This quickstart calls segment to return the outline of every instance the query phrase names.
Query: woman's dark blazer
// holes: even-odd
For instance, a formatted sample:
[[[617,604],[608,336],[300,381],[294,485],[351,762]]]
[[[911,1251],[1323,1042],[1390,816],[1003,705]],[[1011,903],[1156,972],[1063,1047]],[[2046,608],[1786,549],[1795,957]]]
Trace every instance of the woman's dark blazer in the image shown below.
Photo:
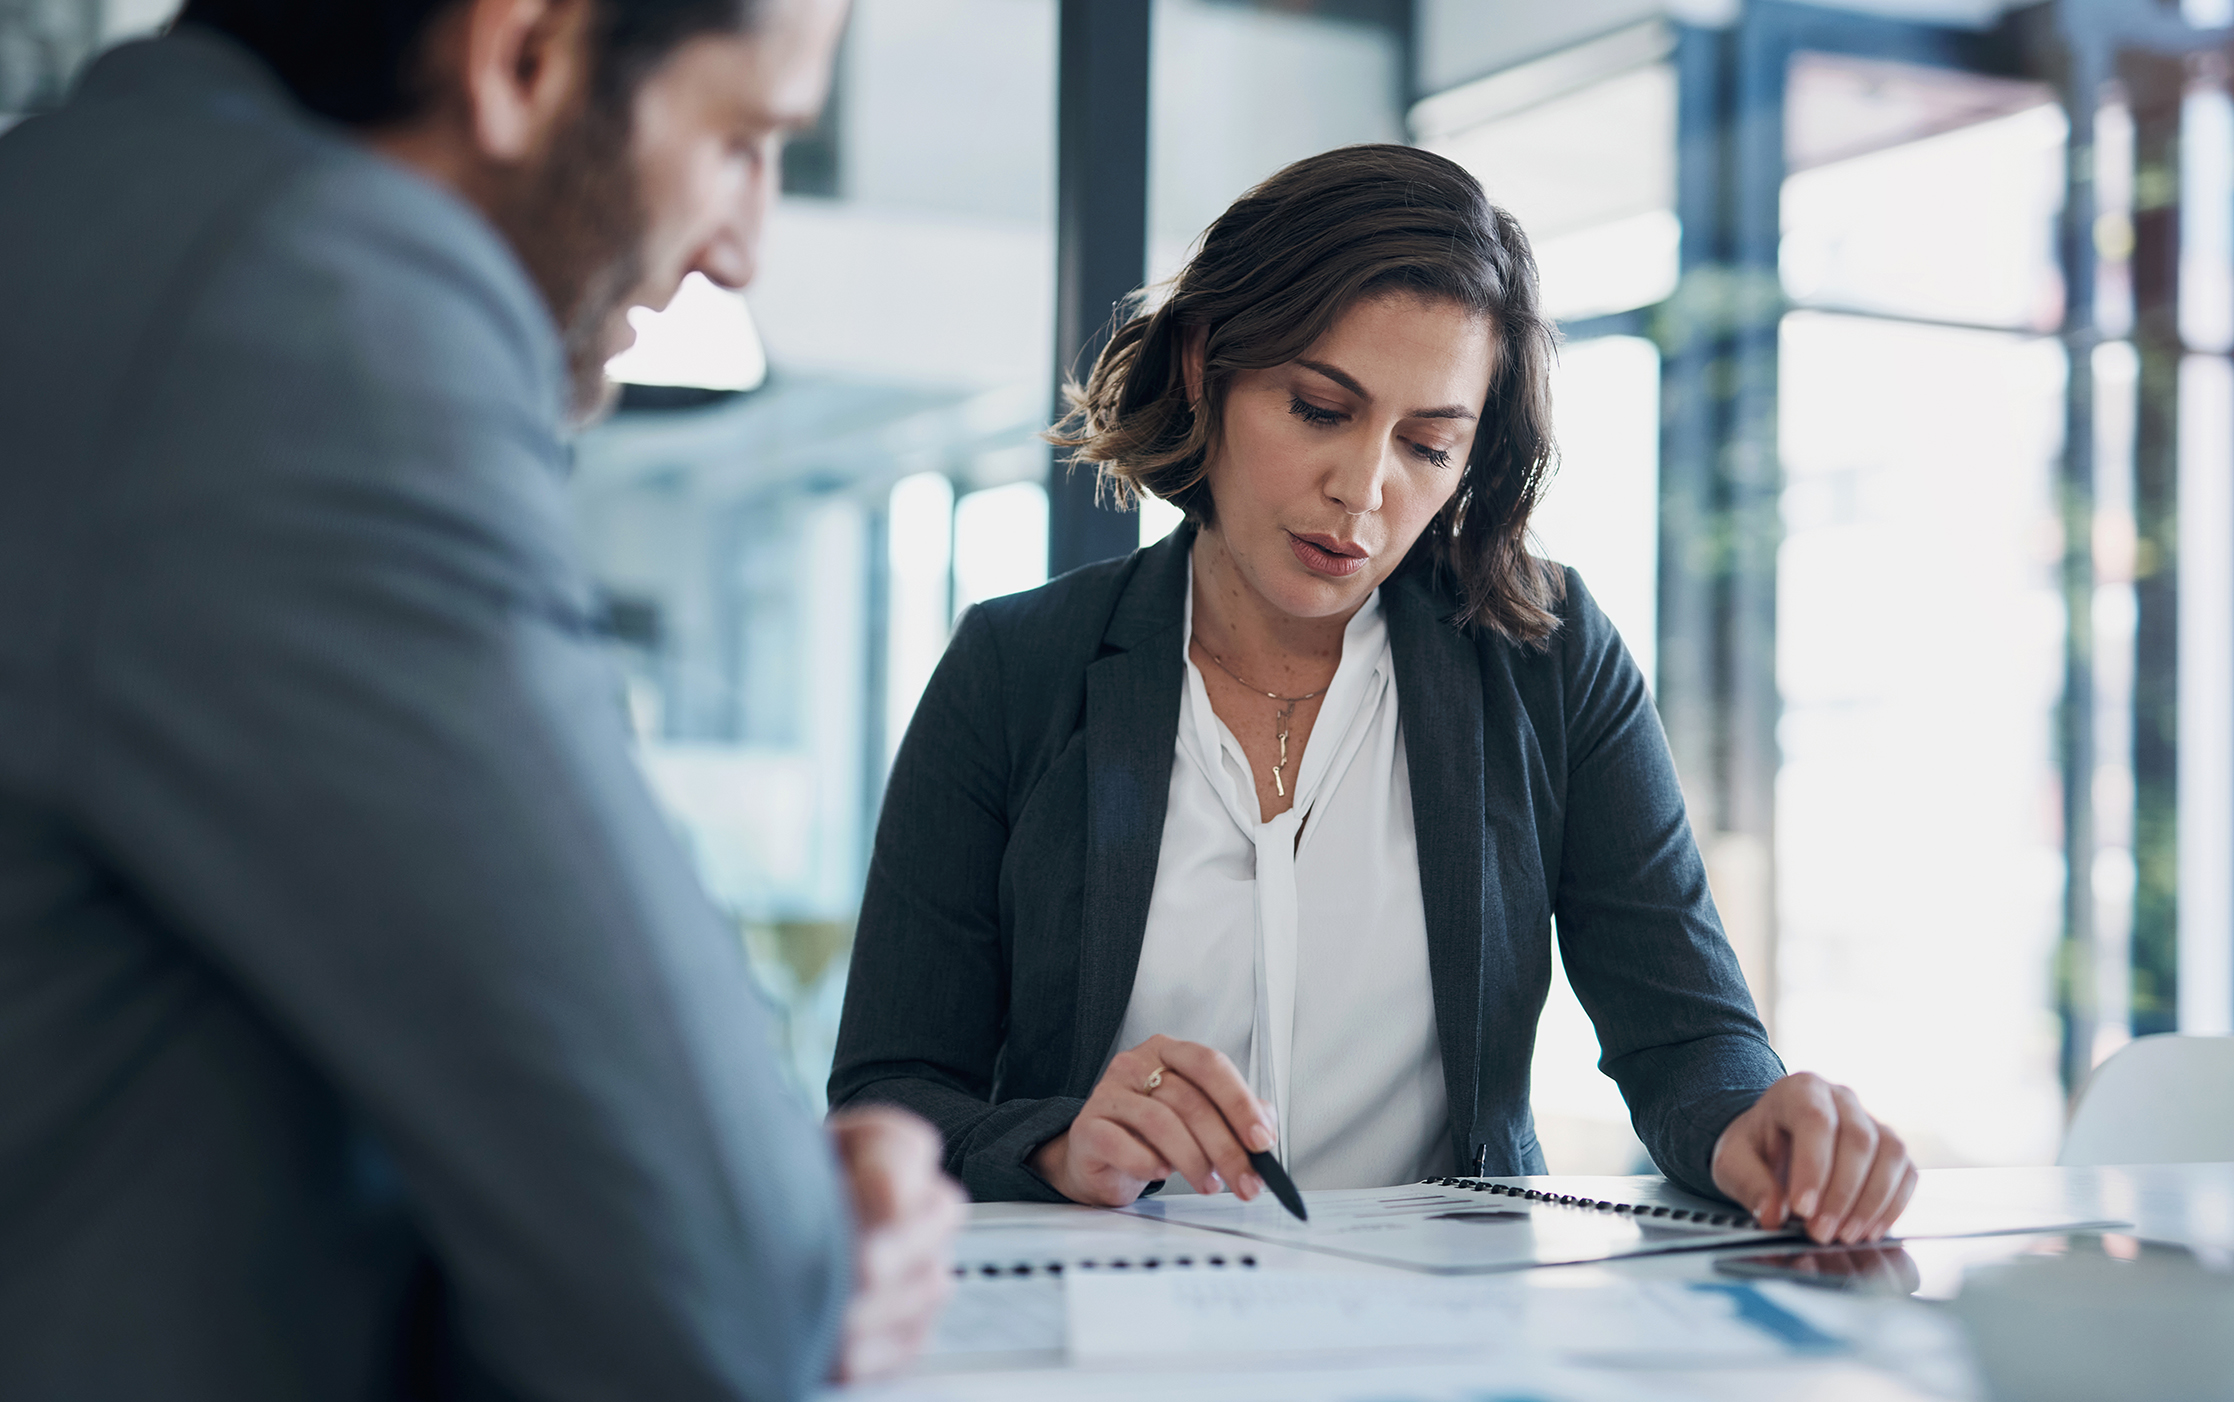
[[[832,1106],[887,1101],[919,1112],[944,1133],[947,1169],[979,1200],[1060,1198],[1024,1161],[1074,1119],[1112,1052],[1132,992],[1160,849],[1181,707],[1188,528],[1154,546],[970,610],[916,709],[890,776],[865,891],[829,1095]],[[1544,1172],[1529,1106],[1530,1055],[1551,972],[1553,917],[1569,979],[1599,1034],[1602,1070],[1620,1085],[1639,1137],[1671,1180],[1711,1193],[1710,1156],[1720,1130],[1782,1073],[1718,921],[1667,747],[1641,673],[1571,569],[1557,631],[1540,650],[1446,623],[1456,604],[1422,569],[1401,568],[1382,590],[1410,773],[1434,1002],[1456,1163],[1494,1175]]]

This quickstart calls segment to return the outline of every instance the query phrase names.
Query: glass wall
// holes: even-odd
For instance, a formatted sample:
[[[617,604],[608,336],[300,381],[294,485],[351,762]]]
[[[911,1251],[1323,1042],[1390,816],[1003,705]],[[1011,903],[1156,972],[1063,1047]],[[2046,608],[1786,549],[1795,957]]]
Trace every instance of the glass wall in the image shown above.
[[[2050,1158],[2061,1126],[2052,973],[2062,893],[2053,723],[2064,661],[2053,471],[2061,421],[2063,356],[2054,341],[1797,311],[1784,320],[1781,402],[1786,537],[1778,560],[1778,683],[1784,700],[1776,834],[1780,928],[1778,1025],[1786,1059],[1854,1085],[1878,1114],[1901,1124],[1934,1161],[2021,1162]]]
[[[1152,23],[1150,210],[1150,281],[1170,276],[1206,227],[1242,192],[1293,161],[1340,145],[1404,140],[1401,31],[1371,16],[1372,6],[1256,5],[1225,0],[1154,0]],[[1377,7],[1393,16],[1400,6]]]
[[[1420,143],[1466,166],[1527,231],[1540,266],[1546,308],[1555,317],[1572,320],[1648,307],[1672,294],[1677,283],[1679,228],[1675,212],[1677,78],[1669,59],[1676,36],[1669,24],[1651,21],[1430,97],[1413,108],[1412,122]]]
[[[2183,84],[2177,166],[2181,193],[2176,331],[2181,350],[2176,387],[2177,614],[2176,835],[2172,855],[2177,904],[2173,922],[2174,989],[2157,989],[2157,1015],[2185,1033],[2234,1034],[2234,818],[2234,675],[2234,470],[2234,256],[2234,99],[2229,96],[2228,66],[2198,65]],[[2229,19],[2223,4],[2210,4],[2191,23],[2221,25]]]
[[[1763,4],[1720,15],[1715,29],[1607,20],[1607,31],[1427,97],[1411,113],[1417,139],[1468,164],[1532,232],[1552,306],[1570,328],[1557,405],[1567,459],[1538,521],[1545,553],[1578,565],[1671,698],[1670,724],[1726,925],[1786,1058],[1851,1083],[1933,1163],[2044,1162],[2055,1154],[2066,1094],[2129,1036],[2160,1030],[2224,1031],[2234,1020],[2234,565],[2234,368],[2234,117],[2221,56],[2091,55],[2101,103],[2081,152],[2015,21],[1971,29]],[[1578,1066],[1591,1041],[1570,1005],[1555,993],[1536,1060],[1536,1103],[1555,1170],[1618,1168],[1620,1103]],[[2066,292],[2065,196],[2086,190],[2077,306]],[[1673,626],[1631,507],[1657,495],[1659,586],[1685,589]],[[1440,2],[1429,7],[1446,41],[1483,10]],[[1664,463],[1621,426],[1657,411]]]
[[[1777,683],[1783,702],[1776,804],[1780,1040],[1787,1059],[1855,1086],[1876,1113],[1902,1126],[1926,1162],[2042,1162],[2052,1158],[2061,1124],[2053,974],[2063,891],[2054,726],[2064,662],[2057,471],[2063,423],[2064,349],[2049,335],[2063,319],[2054,237],[2062,190],[2064,121],[2048,90],[1958,75],[1802,54],[1789,75],[1791,174],[1784,183],[1782,281],[1795,305],[1782,324],[1779,404],[1784,539],[1777,563]]]

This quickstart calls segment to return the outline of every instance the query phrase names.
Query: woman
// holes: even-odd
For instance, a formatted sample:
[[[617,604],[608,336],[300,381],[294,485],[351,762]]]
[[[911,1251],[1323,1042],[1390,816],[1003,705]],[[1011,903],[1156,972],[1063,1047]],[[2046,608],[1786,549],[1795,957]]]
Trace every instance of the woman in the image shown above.
[[[904,1104],[941,1126],[951,1171],[977,1196],[1125,1204],[1163,1178],[1255,1196],[1246,1151],[1273,1148],[1303,1186],[1375,1186],[1449,1173],[1543,1173],[1528,1107],[1529,1052],[1550,976],[1552,931],[1641,1137],[1669,1178],[1782,1223],[1790,1211],[1821,1241],[1875,1239],[1899,1215],[1916,1178],[1903,1147],[1840,1086],[1783,1073],[1718,924],[1667,750],[1640,673],[1576,576],[1530,557],[1523,537],[1551,456],[1547,379],[1553,345],[1523,234],[1454,163],[1411,148],[1364,145],[1297,162],[1242,198],[1211,229],[1162,306],[1123,325],[1099,360],[1061,439],[1120,492],[1151,491],[1183,508],[1188,523],[1160,544],[971,611],[926,692],[892,770],[865,897],[829,1098]]]

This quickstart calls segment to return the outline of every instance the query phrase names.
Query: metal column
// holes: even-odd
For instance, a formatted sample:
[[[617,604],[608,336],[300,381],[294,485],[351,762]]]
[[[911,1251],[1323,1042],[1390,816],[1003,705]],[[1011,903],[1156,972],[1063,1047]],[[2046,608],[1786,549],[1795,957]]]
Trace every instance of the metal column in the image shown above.
[[[2134,241],[2133,259],[2134,341],[2138,364],[2133,493],[2136,542],[2134,573],[2136,620],[2132,707],[2133,849],[2137,877],[2132,912],[2130,1019],[2134,1036],[2173,1031],[2177,1020],[2177,921],[2178,567],[2179,387],[2182,347],[2178,322],[2181,200],[2179,154],[2186,65],[2179,57],[2128,55],[2119,63],[2135,124]]]
[[[1685,27],[1678,39],[1678,214],[1683,232],[1681,284],[1655,321],[1663,358],[1659,668],[1656,694],[1727,931],[1765,1013],[1773,1022],[1775,946],[1773,839],[1778,703],[1775,686],[1775,568],[1780,529],[1775,419],[1778,324],[1783,304],[1777,269],[1779,195],[1782,177],[1783,35],[1748,26],[1727,32]]]
[[[2058,765],[2062,779],[2063,848],[2065,865],[2064,934],[2057,981],[2062,1028],[2061,1068],[2066,1089],[2076,1089],[2090,1068],[2097,1020],[2095,910],[2091,876],[2097,847],[2092,788],[2096,762],[2093,641],[2095,473],[2095,408],[2093,352],[2100,339],[2095,320],[2097,202],[2094,183],[2096,119],[2107,74],[2099,50],[2086,43],[2070,44],[2060,86],[2070,131],[2066,152],[2066,194],[2059,236],[2066,294],[2062,336],[2067,358],[2064,445],[2056,484],[2064,535],[2060,579],[2067,620],[2063,686],[2057,714]]]
[[[1060,386],[1065,377],[1084,378],[1110,332],[1113,309],[1146,280],[1151,0],[1061,0],[1059,24],[1056,305],[1057,413],[1063,413]],[[1057,452],[1049,480],[1049,573],[1056,574],[1134,550],[1138,539],[1137,514],[1096,502],[1095,479],[1087,470],[1073,471],[1067,454]]]

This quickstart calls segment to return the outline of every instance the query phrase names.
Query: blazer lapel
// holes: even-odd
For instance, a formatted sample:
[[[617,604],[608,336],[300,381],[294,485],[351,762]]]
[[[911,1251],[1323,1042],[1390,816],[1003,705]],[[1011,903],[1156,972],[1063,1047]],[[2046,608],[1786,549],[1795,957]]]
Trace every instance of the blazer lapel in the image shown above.
[[[1420,575],[1408,572],[1383,587],[1384,604],[1396,674],[1412,797],[1433,994],[1455,1153],[1462,1173],[1470,1170],[1479,1100],[1483,945],[1494,917],[1485,884],[1489,866],[1481,667],[1473,641],[1444,620],[1442,606]]]
[[[1089,1094],[1122,1023],[1137,971],[1157,867],[1175,754],[1184,668],[1182,622],[1192,528],[1183,527],[1142,554],[1104,630],[1102,655],[1086,669],[1086,849],[1076,1028],[1069,1078],[1073,1095]]]

